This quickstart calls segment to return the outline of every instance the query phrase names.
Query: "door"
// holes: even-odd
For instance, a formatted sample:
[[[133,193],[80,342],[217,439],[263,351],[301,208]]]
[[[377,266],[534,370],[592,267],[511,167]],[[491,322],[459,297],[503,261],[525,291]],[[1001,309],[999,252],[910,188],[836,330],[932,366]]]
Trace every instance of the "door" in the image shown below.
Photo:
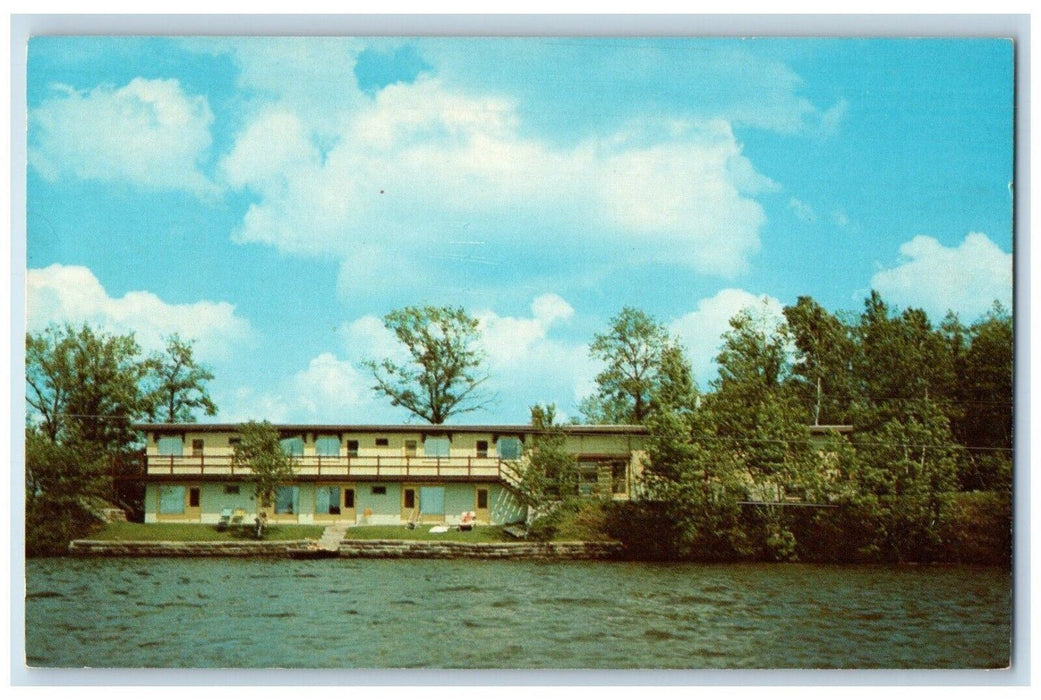
[[[414,519],[417,514],[413,512],[418,508],[417,488],[413,487],[405,487],[402,489],[401,520],[407,522]]]
[[[485,487],[477,487],[475,490],[475,511],[476,521],[483,524],[490,523],[490,497],[489,488]]]
[[[343,506],[341,510],[341,519],[353,523],[357,523],[356,500],[356,492],[355,485],[346,485],[343,489]]]
[[[445,519],[445,490],[443,486],[421,486],[419,490],[419,504],[421,512],[421,517],[424,522],[442,523]]]
[[[186,519],[192,521],[197,521],[201,520],[201,487],[197,485],[193,486],[189,486],[187,490],[187,500],[185,512]]]

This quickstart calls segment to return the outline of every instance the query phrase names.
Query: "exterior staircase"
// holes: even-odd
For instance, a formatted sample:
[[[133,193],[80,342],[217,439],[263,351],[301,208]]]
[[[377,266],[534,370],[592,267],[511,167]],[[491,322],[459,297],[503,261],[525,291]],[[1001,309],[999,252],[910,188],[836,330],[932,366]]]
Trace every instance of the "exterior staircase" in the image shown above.
[[[338,552],[340,543],[343,539],[346,533],[347,525],[343,524],[329,525],[325,528],[322,535],[317,542],[318,549],[330,552]]]

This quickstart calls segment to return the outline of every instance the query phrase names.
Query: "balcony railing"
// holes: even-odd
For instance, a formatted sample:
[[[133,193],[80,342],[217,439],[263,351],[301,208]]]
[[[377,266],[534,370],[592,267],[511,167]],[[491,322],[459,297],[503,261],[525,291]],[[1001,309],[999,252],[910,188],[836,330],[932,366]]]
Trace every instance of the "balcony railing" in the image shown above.
[[[515,474],[508,462],[496,457],[433,457],[411,456],[330,456],[307,455],[292,457],[294,473],[298,476],[311,477],[332,477],[441,479],[448,478],[516,480]],[[234,467],[231,455],[201,455],[190,456],[147,455],[147,475],[194,476],[246,476],[251,472],[248,467]]]

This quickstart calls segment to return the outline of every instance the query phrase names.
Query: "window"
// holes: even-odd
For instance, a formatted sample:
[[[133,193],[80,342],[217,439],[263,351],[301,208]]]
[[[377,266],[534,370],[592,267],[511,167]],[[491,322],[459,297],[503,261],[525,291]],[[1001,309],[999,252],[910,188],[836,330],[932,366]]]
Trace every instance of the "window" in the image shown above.
[[[489,445],[488,441],[484,440],[480,440],[476,442],[476,449],[477,457],[487,457],[488,455]]]
[[[229,446],[233,447],[233,448],[241,444],[241,437],[229,437],[228,442]]]
[[[579,465],[579,491],[580,495],[591,495],[596,492],[598,484],[598,466],[594,463],[583,463]]]
[[[420,506],[421,510],[424,515],[443,515],[445,512],[445,491],[444,487],[428,487],[424,486],[420,488]]]
[[[200,487],[193,487],[188,490],[189,498],[189,507],[196,508],[200,506]]]
[[[339,456],[340,450],[340,440],[338,436],[320,436],[315,439],[315,449],[316,455],[321,456],[334,457]]]
[[[192,457],[198,457],[202,456],[204,447],[204,439],[192,439]]]
[[[276,490],[274,510],[276,514],[295,514],[299,512],[299,488],[294,486],[289,487],[280,487]]]
[[[158,454],[164,456],[182,456],[183,445],[181,437],[177,436],[165,436],[158,439]]]
[[[450,439],[446,437],[427,437],[424,441],[424,457],[448,457],[450,448]]]
[[[355,506],[355,493],[354,489],[344,489],[344,507],[348,509],[353,509]]]
[[[612,464],[612,492],[616,494],[623,494],[627,492],[626,475],[627,470],[625,463],[616,462]]]
[[[240,494],[240,485],[229,485],[224,485],[224,494],[229,495],[236,495]]]
[[[497,449],[500,458],[509,460],[521,458],[522,450],[521,440],[516,437],[500,437],[497,442]]]
[[[375,438],[375,445],[378,447],[389,447],[389,442],[388,438]]]
[[[477,509],[488,509],[488,497],[489,493],[488,489],[477,489]]]
[[[185,510],[185,505],[186,487],[182,486],[160,486],[159,493],[159,514],[184,514]]]
[[[416,456],[417,452],[417,440],[405,440],[404,444],[406,456]]]
[[[279,440],[284,453],[290,456],[302,456],[303,454],[304,441],[300,436]]]
[[[353,457],[357,457],[359,454],[359,440],[347,440],[347,452],[348,456]]]
[[[386,495],[386,486],[372,486],[371,491],[372,495]]]
[[[340,515],[341,511],[340,504],[340,488],[337,486],[330,486],[326,487],[318,487],[316,491],[316,514],[333,515]]]

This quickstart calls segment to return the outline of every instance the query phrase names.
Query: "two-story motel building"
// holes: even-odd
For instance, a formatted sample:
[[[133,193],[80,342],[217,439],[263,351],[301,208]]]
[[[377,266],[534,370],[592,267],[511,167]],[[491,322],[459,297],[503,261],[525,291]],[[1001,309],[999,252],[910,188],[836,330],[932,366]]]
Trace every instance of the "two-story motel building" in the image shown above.
[[[421,522],[455,524],[464,512],[473,511],[480,524],[501,524],[522,521],[526,515],[513,490],[518,482],[516,467],[536,430],[529,425],[277,425],[284,450],[293,458],[294,480],[279,489],[273,504],[257,504],[247,470],[231,464],[240,426],[236,424],[141,424],[134,427],[146,436],[146,474],[145,521],[216,523],[227,508],[246,513],[249,520],[262,510],[275,522],[371,524],[399,524],[418,518]],[[565,426],[565,443],[579,470],[581,491],[621,499],[630,498],[639,469],[647,430],[643,426],[623,425]]]

